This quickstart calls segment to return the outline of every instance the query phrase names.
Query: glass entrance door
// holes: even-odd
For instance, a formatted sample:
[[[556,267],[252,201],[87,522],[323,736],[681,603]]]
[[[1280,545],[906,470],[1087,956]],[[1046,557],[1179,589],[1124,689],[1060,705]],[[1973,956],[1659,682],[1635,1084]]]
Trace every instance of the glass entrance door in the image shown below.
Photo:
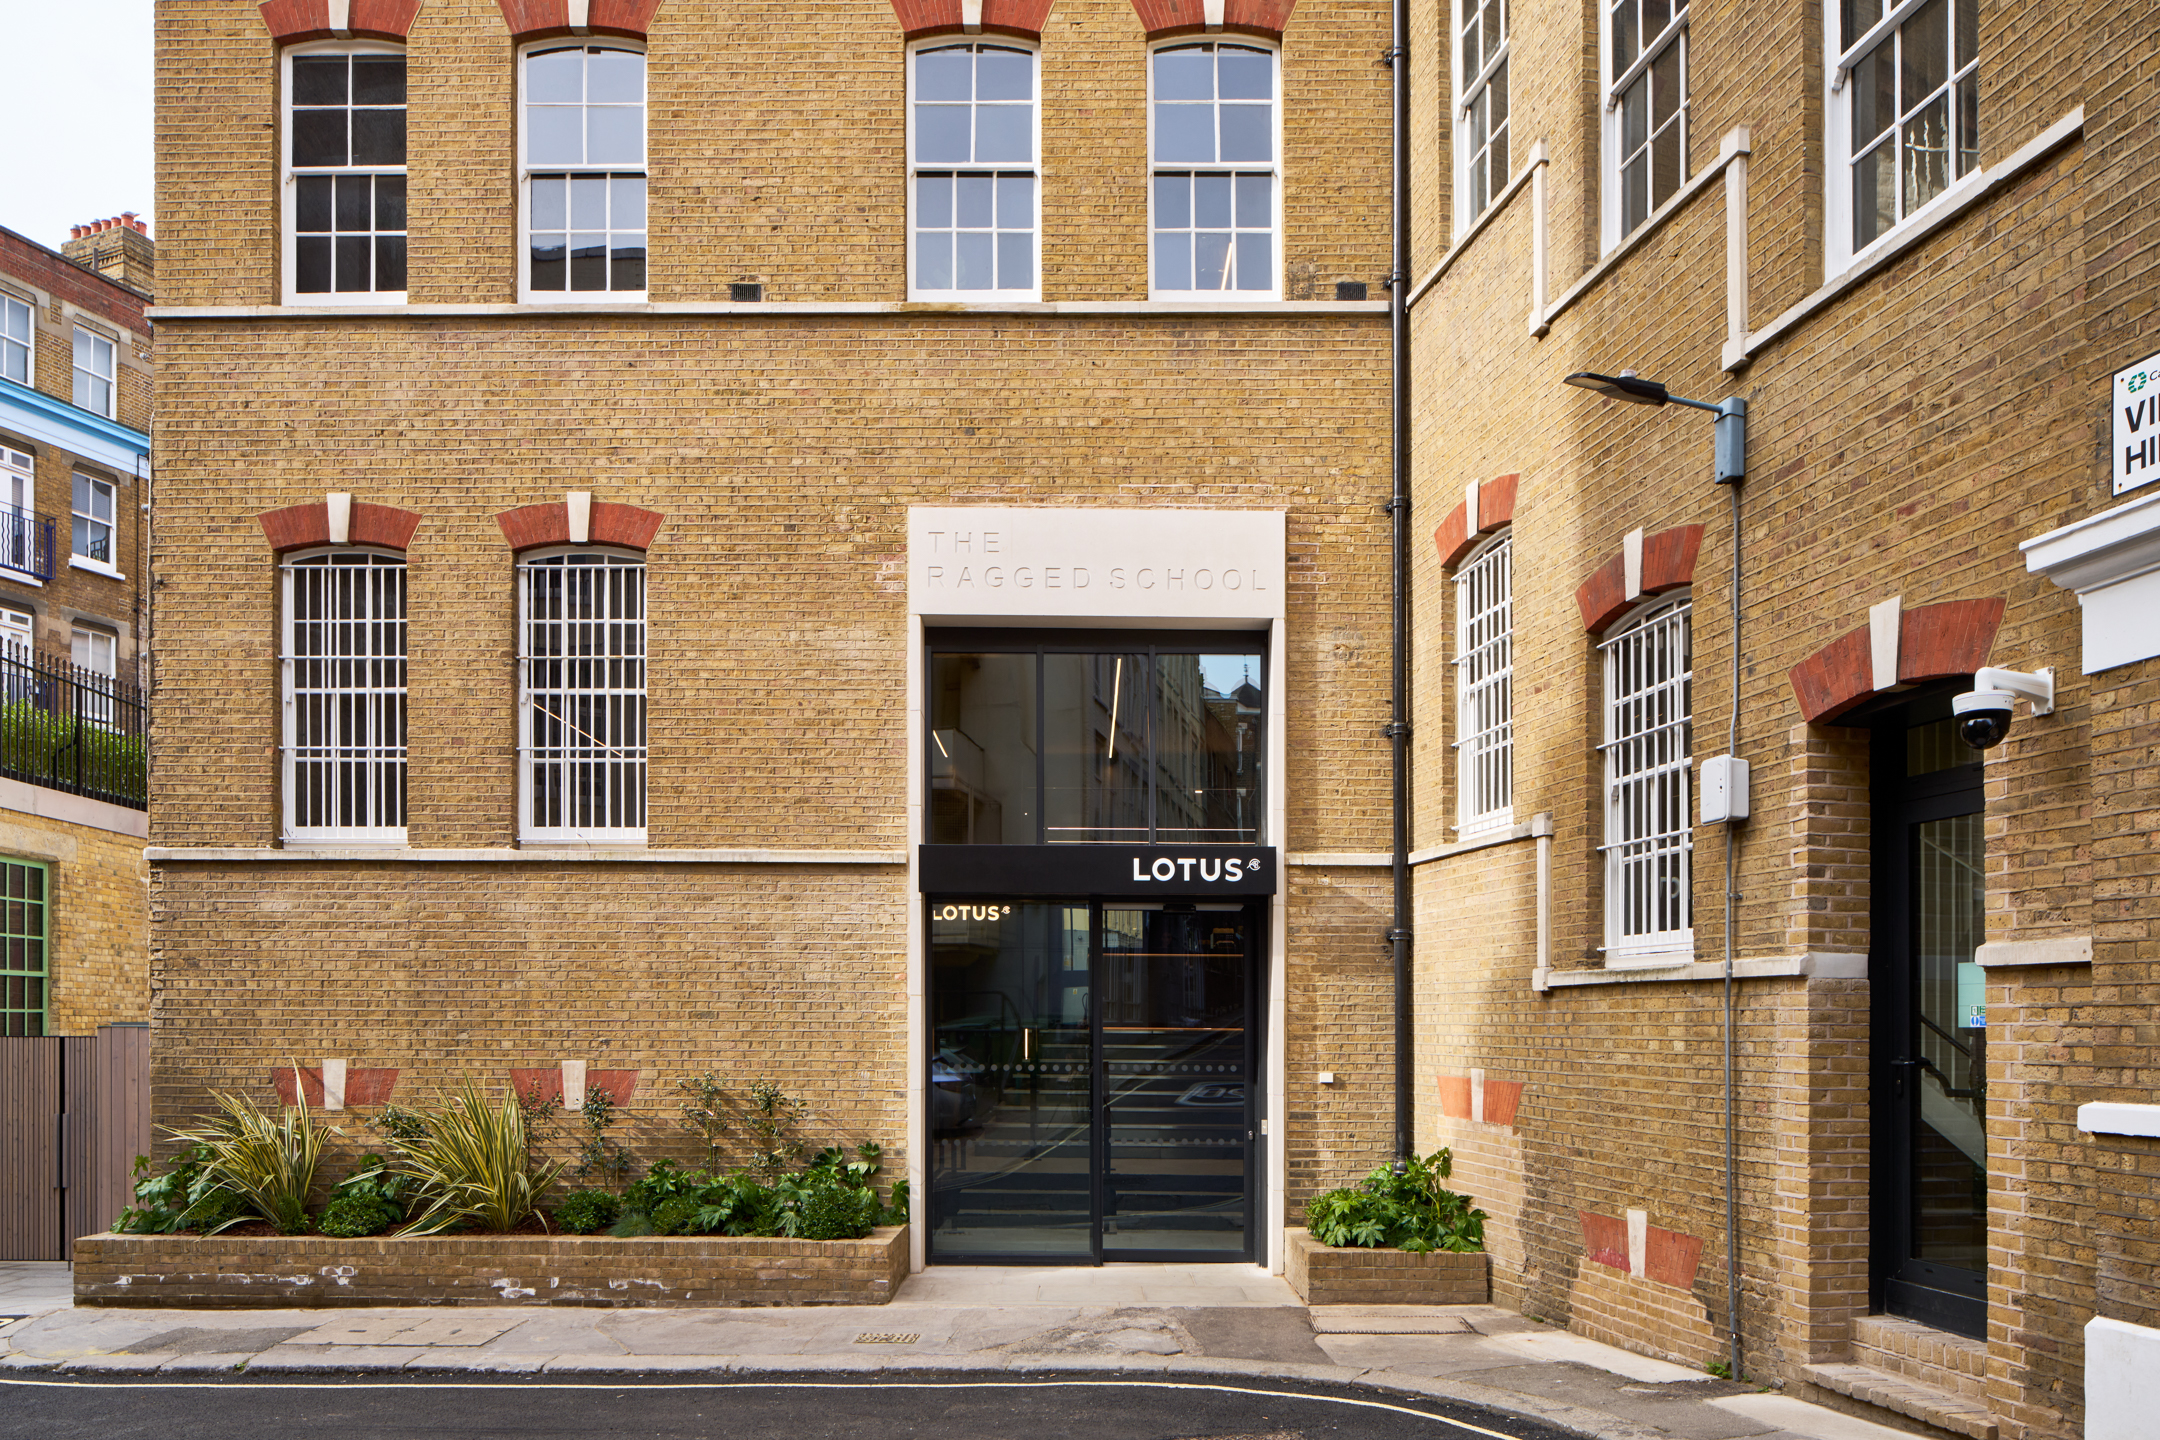
[[[929,904],[931,1047],[928,1065],[932,1138],[929,1208],[931,1258],[940,1262],[1097,1263],[1107,1260],[1250,1260],[1255,1131],[1257,905],[947,901]]]
[[[1889,752],[1879,770],[1875,935],[1883,962],[1876,988],[1876,1113],[1879,1118],[1876,1167],[1876,1266],[1883,1310],[1977,1338],[1984,1335],[1987,1222],[1987,1158],[1985,1116],[1985,994],[1974,953],[1984,937],[1984,853],[1980,755],[1963,744],[1951,719],[1937,717],[1877,731]]]

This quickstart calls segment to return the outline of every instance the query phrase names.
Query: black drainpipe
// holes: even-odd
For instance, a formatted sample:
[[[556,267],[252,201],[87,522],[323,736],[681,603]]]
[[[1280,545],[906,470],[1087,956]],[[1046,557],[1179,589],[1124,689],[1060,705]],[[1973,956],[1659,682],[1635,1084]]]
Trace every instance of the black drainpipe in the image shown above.
[[[1393,37],[1385,59],[1392,71],[1392,247],[1389,283],[1391,338],[1392,495],[1387,507],[1392,520],[1392,716],[1384,732],[1391,742],[1393,919],[1388,935],[1394,970],[1394,1140],[1398,1165],[1413,1154],[1413,1028],[1411,899],[1408,857],[1410,834],[1409,791],[1409,674],[1410,344],[1407,326],[1407,304],[1410,281],[1409,32],[1408,0],[1392,0]]]

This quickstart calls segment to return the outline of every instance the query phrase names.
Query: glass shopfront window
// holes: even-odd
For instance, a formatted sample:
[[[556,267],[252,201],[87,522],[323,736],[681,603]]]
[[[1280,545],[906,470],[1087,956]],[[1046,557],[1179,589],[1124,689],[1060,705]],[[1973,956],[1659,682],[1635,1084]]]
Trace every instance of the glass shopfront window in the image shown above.
[[[929,843],[1018,846],[1067,843],[1254,844],[1261,840],[1264,656],[1259,639],[1236,636],[1164,637],[1154,643],[1087,644],[1068,637],[1042,641],[984,639],[977,634],[931,644],[929,704]]]

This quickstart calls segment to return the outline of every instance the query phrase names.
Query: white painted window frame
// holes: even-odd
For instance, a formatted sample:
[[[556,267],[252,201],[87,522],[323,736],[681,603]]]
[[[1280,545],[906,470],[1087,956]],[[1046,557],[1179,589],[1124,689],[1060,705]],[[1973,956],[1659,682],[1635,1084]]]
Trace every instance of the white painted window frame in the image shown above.
[[[646,557],[641,552],[591,545],[550,547],[521,554],[517,561],[518,751],[517,803],[519,840],[526,844],[590,846],[644,846],[648,838],[647,825],[599,827],[543,826],[534,823],[533,769],[543,763],[557,763],[567,769],[575,760],[544,762],[537,757],[533,721],[537,699],[534,688],[533,619],[530,606],[534,572],[538,567],[569,557],[601,561],[609,568],[635,569],[640,575],[637,653],[639,684],[634,687],[563,687],[558,693],[636,696],[642,721],[636,745],[624,749],[593,737],[598,745],[636,767],[639,791],[636,809],[641,822],[646,818],[649,799],[650,600]],[[620,624],[625,621],[612,617],[591,623]],[[562,715],[565,725],[576,723]]]
[[[1043,223],[1044,195],[1048,179],[1042,151],[1043,113],[1042,60],[1040,46],[1006,35],[944,35],[910,43],[905,53],[904,154],[906,292],[908,299],[943,303],[1040,302],[1045,262]],[[931,290],[917,286],[917,184],[919,172],[964,169],[1016,172],[1024,167],[1035,177],[1033,231],[1035,244],[1034,285],[1023,289],[975,290]],[[916,156],[915,114],[916,60],[921,53],[965,45],[987,45],[1030,55],[1033,75],[1033,108],[1032,159],[1025,167],[1008,162],[961,165],[946,162],[918,163]]]
[[[70,515],[68,528],[69,562],[71,566],[118,578],[122,575],[116,563],[121,516],[117,482],[77,468],[72,474],[69,489]],[[91,524],[106,526],[108,559],[101,561],[76,548],[75,521],[79,518]],[[107,493],[112,511],[108,519],[100,520],[94,514],[77,508],[74,493],[78,480]]]
[[[1616,623],[1601,643],[1603,736],[1605,957],[1610,968],[1693,955],[1692,919],[1693,786],[1692,781],[1692,603],[1687,591],[1658,597]],[[1631,926],[1630,916],[1655,905],[1658,867],[1664,866],[1678,904],[1666,913],[1676,924]],[[1635,723],[1659,694],[1682,701],[1665,720]]]
[[[382,637],[382,626],[395,626],[399,683],[312,687],[303,695],[298,671],[302,659],[296,634],[297,592],[301,572],[337,574],[338,567],[310,563],[338,557],[365,556],[370,564],[350,566],[346,573],[359,574],[385,569],[406,570],[405,555],[353,545],[298,551],[281,559],[281,666],[283,837],[287,842],[403,846],[407,839],[407,745],[382,741],[382,710],[395,703],[398,729],[404,734],[409,716],[409,599],[395,616],[370,612],[321,622],[329,626],[360,627],[371,642],[367,648],[348,647],[348,653],[332,656],[326,651],[305,658],[374,662],[393,654],[389,648],[372,643]],[[300,752],[304,748],[361,753],[356,763],[367,773],[370,796],[381,793],[377,778],[385,769],[394,769],[398,824],[355,825],[302,824],[298,813],[302,785]],[[315,744],[305,744],[299,710],[305,698],[311,696],[356,697],[371,705],[371,742],[358,747],[328,735]]]
[[[1457,728],[1455,741],[1458,832],[1465,837],[1514,825],[1512,649],[1513,642],[1512,527],[1508,525],[1481,543],[1457,568],[1454,577],[1456,612],[1454,672]]]
[[[1500,12],[1503,37],[1499,46],[1474,75],[1464,72],[1463,38],[1480,0],[1453,0],[1448,10],[1449,28],[1447,40],[1455,101],[1451,116],[1451,140],[1454,178],[1453,231],[1457,239],[1465,235],[1506,188],[1510,174],[1489,175],[1485,204],[1471,208],[1471,165],[1478,155],[1470,148],[1469,114],[1500,73],[1508,72],[1509,118],[1506,124],[1512,165],[1514,92],[1511,61],[1513,0],[1502,0]]]
[[[1825,238],[1825,279],[1833,278],[1896,242],[1902,234],[1934,213],[1959,203],[1966,192],[1986,182],[1985,164],[1977,165],[1919,208],[1900,217],[1870,244],[1856,249],[1853,242],[1854,200],[1851,73],[1857,63],[1880,45],[1895,45],[1905,22],[1928,2],[1924,0],[1898,0],[1883,18],[1850,47],[1841,48],[1841,6],[1829,0],[1822,7],[1825,55],[1834,58],[1823,66],[1826,175]],[[1953,38],[1947,86],[1953,93],[1966,70],[1956,66]],[[1902,114],[1893,124],[1892,147],[1903,146]],[[1982,61],[1976,40],[1972,70],[1977,71]],[[1955,120],[1951,126],[1951,150],[1956,150]],[[1954,0],[1944,0],[1950,5],[1955,25]],[[1901,174],[1901,159],[1894,164]]]
[[[652,123],[649,48],[635,41],[612,36],[557,36],[519,46],[515,58],[514,97],[518,204],[517,241],[517,291],[519,304],[622,306],[648,302],[652,270]],[[531,287],[531,226],[533,169],[528,160],[526,65],[532,54],[570,48],[608,49],[637,54],[645,60],[643,161],[635,168],[646,181],[647,288],[639,290],[537,291]],[[633,167],[620,164],[589,164],[576,166],[549,164],[545,174],[628,174]]]
[[[0,607],[0,655],[20,663],[30,663],[34,655],[35,615],[27,610],[10,605]],[[16,693],[22,687],[18,677],[10,676],[5,693],[5,699],[23,698],[28,692]]]
[[[23,375],[17,383],[34,389],[36,374],[36,306],[31,300],[7,291],[0,291],[0,378],[14,378],[6,375],[5,355],[15,349],[21,351]],[[15,317],[20,312],[20,337],[15,334]]]
[[[71,367],[74,378],[72,397],[78,408],[108,419],[116,418],[120,350],[123,342],[115,336],[78,321],[74,326],[71,348]],[[86,367],[80,362],[79,355],[84,339],[91,341],[94,362],[97,346],[105,347],[108,363],[102,373],[93,366]],[[105,386],[105,403],[103,407],[81,404],[84,377]]]
[[[337,55],[374,55],[408,57],[407,47],[391,43],[360,40],[326,40],[286,46],[280,56],[280,174],[281,289],[284,304],[309,307],[336,306],[395,305],[407,303],[409,290],[387,291],[302,293],[297,290],[297,201],[299,172],[292,164],[293,81],[291,68],[295,58]],[[413,207],[409,168],[410,146],[410,65],[408,60],[407,146],[409,164],[397,166],[308,167],[307,175],[399,175],[407,177],[408,283],[410,276]]]
[[[1246,35],[1187,35],[1152,44],[1147,53],[1146,142],[1148,159],[1146,193],[1146,247],[1150,299],[1198,301],[1269,301],[1282,299],[1286,270],[1284,209],[1286,170],[1284,151],[1285,69],[1281,48]],[[1272,174],[1272,272],[1267,290],[1169,290],[1156,285],[1155,254],[1155,179],[1158,171],[1218,171],[1225,174],[1254,173],[1265,168]],[[1250,163],[1203,165],[1156,161],[1155,156],[1155,100],[1153,86],[1156,55],[1164,51],[1195,47],[1204,44],[1225,44],[1268,54],[1273,65],[1272,161],[1266,166]]]
[[[1609,251],[1632,232],[1624,229],[1624,168],[1629,157],[1625,150],[1623,93],[1669,49],[1679,47],[1680,60],[1679,169],[1668,204],[1692,173],[1691,126],[1692,59],[1689,0],[1674,0],[1674,15],[1658,36],[1643,38],[1634,62],[1615,75],[1611,17],[1620,4],[1638,4],[1640,0],[1599,0],[1600,26],[1599,54],[1602,89],[1600,197],[1602,251]],[[1638,229],[1662,207],[1652,200]],[[1654,137],[1644,147],[1654,152]]]
[[[110,631],[78,623],[71,625],[70,659],[74,669],[81,715],[92,724],[108,728],[113,726],[116,712],[115,693],[118,677],[118,636]]]

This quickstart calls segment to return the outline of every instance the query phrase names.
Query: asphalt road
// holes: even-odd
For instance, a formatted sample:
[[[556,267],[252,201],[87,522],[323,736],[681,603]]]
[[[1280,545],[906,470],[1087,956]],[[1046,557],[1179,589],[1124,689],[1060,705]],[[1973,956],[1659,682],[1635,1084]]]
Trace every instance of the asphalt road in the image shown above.
[[[150,1381],[81,1379],[0,1380],[0,1436],[30,1440],[281,1440],[320,1436],[343,1440],[407,1440],[412,1437],[594,1440],[616,1436],[647,1440],[861,1440],[1373,1440],[1567,1440],[1563,1433],[1522,1419],[1374,1391],[1313,1385],[1188,1381],[1136,1384],[1129,1376],[1082,1380],[922,1379],[688,1381],[663,1378],[564,1381],[511,1377],[493,1381],[314,1377]]]

